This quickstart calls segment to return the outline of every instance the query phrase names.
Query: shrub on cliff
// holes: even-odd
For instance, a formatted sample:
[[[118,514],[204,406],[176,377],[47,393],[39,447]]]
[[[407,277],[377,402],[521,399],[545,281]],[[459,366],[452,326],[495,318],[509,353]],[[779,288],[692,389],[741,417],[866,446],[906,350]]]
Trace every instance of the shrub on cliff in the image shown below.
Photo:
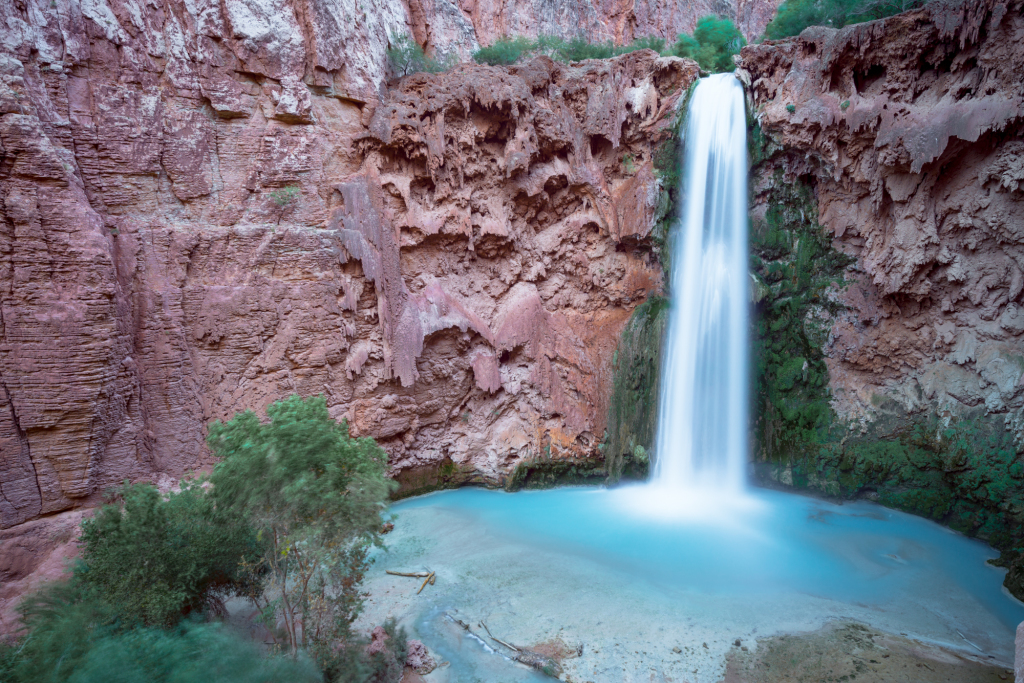
[[[797,35],[810,26],[826,26],[832,28],[840,28],[846,25],[883,18],[921,7],[925,0],[786,0],[779,7],[775,16],[765,29],[764,38],[774,40]]]
[[[254,531],[243,519],[217,509],[198,482],[185,483],[180,493],[163,496],[151,485],[127,486],[120,491],[118,503],[105,505],[93,518],[83,522],[81,539],[82,559],[75,569],[75,579],[112,609],[117,618],[126,625],[172,626],[188,614],[205,611],[210,605],[216,605],[221,595],[241,590],[244,577],[238,566],[245,558],[258,556],[260,549]]]
[[[736,70],[732,58],[746,43],[742,34],[731,20],[710,16],[706,16],[698,20],[693,36],[681,34],[670,52],[676,56],[694,59],[704,71],[715,73]]]
[[[487,64],[493,66],[506,66],[514,64],[520,60],[524,55],[533,51],[535,44],[527,38],[521,36],[513,38],[502,37],[489,46],[483,47],[473,54],[474,61],[481,64]]]
[[[567,40],[557,36],[543,35],[534,40],[523,37],[504,37],[474,53],[474,61],[483,64],[508,66],[540,53],[561,62],[576,62],[588,59],[606,59],[642,49],[651,49],[662,54],[666,48],[664,39],[651,36],[638,38],[628,45],[616,46],[610,41],[593,43],[581,36]]]
[[[372,438],[351,438],[347,425],[331,419],[323,396],[306,400],[294,395],[267,408],[268,422],[263,424],[251,410],[236,415],[229,423],[212,423],[207,443],[222,460],[211,475],[212,497],[220,509],[247,519],[257,530],[265,551],[251,567],[259,585],[252,593],[276,639],[291,650],[309,649],[327,671],[347,669],[358,656],[350,628],[362,605],[359,585],[367,565],[368,546],[380,542],[381,517],[392,482],[385,477],[387,455]]]
[[[389,46],[386,51],[389,71],[393,77],[400,78],[407,75],[420,72],[437,73],[445,71],[453,66],[452,59],[439,60],[433,57],[426,55],[422,47],[404,33],[398,36],[389,37]]]

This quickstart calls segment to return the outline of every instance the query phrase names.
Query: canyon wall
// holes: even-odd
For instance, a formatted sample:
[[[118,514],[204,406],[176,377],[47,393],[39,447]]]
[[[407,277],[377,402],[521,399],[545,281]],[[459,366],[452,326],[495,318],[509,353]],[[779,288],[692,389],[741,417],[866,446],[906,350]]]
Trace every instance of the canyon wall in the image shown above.
[[[1024,19],[1021,2],[934,3],[927,9],[841,30],[811,28],[795,39],[744,48],[742,58],[760,128],[773,157],[770,167],[781,170],[786,180],[803,176],[813,178],[819,220],[838,250],[856,259],[846,286],[835,294],[845,309],[832,324],[825,349],[835,406],[841,417],[870,422],[883,402],[892,400],[910,412],[928,406],[956,412],[977,407],[1021,421],[1024,404],[1024,305],[1024,140]]]
[[[125,479],[164,479],[210,465],[203,439],[208,422],[294,394],[325,394],[333,415],[386,446],[394,475],[448,472],[462,479],[500,483],[517,463],[534,458],[600,458],[615,345],[632,308],[661,286],[661,272],[649,239],[659,194],[651,160],[697,70],[695,63],[644,52],[569,67],[543,58],[511,69],[463,65],[441,75],[414,75],[388,86],[381,69],[382,31],[405,21],[399,7],[370,6],[364,25],[338,7],[246,4],[137,6],[133,4],[16,3],[4,0],[5,31],[0,73],[0,509],[2,527],[98,500],[105,489]]]
[[[920,10],[839,30],[811,27],[798,37],[743,48],[739,76],[747,83],[755,125],[752,233],[760,317],[761,358],[758,469],[763,480],[843,496],[864,496],[940,520],[966,533],[977,534],[1007,553],[1011,589],[1024,596],[1024,562],[1020,553],[1024,523],[1024,359],[1024,10],[1021,0],[937,0]]]

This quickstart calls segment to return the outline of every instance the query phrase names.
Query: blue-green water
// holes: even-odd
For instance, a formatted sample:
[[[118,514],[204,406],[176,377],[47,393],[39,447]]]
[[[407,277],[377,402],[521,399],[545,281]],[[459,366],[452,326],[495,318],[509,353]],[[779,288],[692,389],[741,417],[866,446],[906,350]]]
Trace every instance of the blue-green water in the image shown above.
[[[758,489],[737,500],[698,500],[683,514],[667,517],[646,514],[642,506],[654,496],[650,487],[638,486],[618,489],[568,488],[512,494],[472,488],[437,493],[399,503],[391,508],[400,517],[422,508],[445,510],[473,519],[494,535],[550,553],[580,557],[662,586],[710,595],[743,595],[754,605],[762,597],[783,594],[801,594],[885,610],[924,610],[955,627],[989,615],[1005,628],[1010,643],[1015,626],[1024,619],[1024,606],[1001,587],[1003,571],[985,563],[998,555],[992,548],[923,519],[863,501],[841,505],[802,496]]]
[[[865,502],[840,504],[764,489],[731,496],[641,485],[615,489],[571,488],[514,493],[468,488],[432,494],[394,504],[395,524],[365,581],[369,595],[362,618],[367,628],[394,616],[447,664],[429,679],[440,682],[540,681],[540,676],[509,660],[510,652],[485,634],[484,623],[498,639],[528,648],[558,640],[583,653],[562,663],[573,680],[601,682],[668,680],[714,683],[722,680],[726,657],[737,639],[754,649],[760,640],[777,634],[813,632],[832,622],[856,622],[1004,667],[1012,663],[1015,626],[1024,619],[1024,606],[1001,587],[1004,571],[986,563],[997,555],[990,547],[926,520]],[[419,591],[421,582],[385,572],[436,571],[436,582]],[[454,619],[472,626],[469,634]]]

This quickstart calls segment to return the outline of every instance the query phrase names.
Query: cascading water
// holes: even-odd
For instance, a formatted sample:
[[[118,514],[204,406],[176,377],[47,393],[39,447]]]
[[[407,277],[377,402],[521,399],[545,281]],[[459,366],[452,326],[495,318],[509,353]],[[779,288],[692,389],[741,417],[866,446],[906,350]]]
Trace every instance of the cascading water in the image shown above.
[[[747,174],[746,125],[743,88],[733,74],[719,74],[701,79],[691,97],[685,131],[685,160],[682,192],[684,208],[671,256],[671,305],[663,362],[653,484],[663,489],[738,492],[744,487],[748,423],[748,373]]]

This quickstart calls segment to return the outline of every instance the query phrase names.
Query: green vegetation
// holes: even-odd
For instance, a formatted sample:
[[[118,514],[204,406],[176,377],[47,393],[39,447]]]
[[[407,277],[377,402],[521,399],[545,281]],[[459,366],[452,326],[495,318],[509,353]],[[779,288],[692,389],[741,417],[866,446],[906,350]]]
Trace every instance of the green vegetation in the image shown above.
[[[736,68],[731,59],[745,43],[743,36],[730,20],[711,16],[706,16],[699,20],[693,36],[681,35],[673,46],[667,47],[664,39],[650,36],[638,38],[626,46],[615,46],[611,41],[592,43],[581,36],[568,40],[554,36],[541,36],[535,40],[522,37],[504,37],[474,53],[474,61],[483,64],[508,66],[527,58],[542,54],[562,62],[576,62],[588,59],[606,59],[642,49],[651,49],[663,55],[672,55],[691,58],[697,61],[704,70],[711,72],[731,71]]]
[[[695,59],[703,70],[713,73],[732,71],[736,68],[732,58],[746,43],[743,36],[733,22],[728,19],[706,16],[698,20],[693,36],[681,34],[670,52],[675,55]]]
[[[477,63],[495,66],[507,66],[517,63],[523,56],[535,52],[535,42],[527,38],[521,36],[513,38],[505,37],[500,38],[489,46],[483,47],[472,55]]]
[[[907,415],[892,401],[880,396],[875,407],[879,415],[865,434],[839,421],[830,404],[827,369],[822,352],[831,323],[841,308],[826,296],[827,289],[843,285],[843,273],[851,259],[835,251],[817,220],[816,203],[809,186],[800,180],[788,184],[777,174],[768,191],[768,210],[764,218],[751,220],[751,269],[756,278],[755,347],[757,461],[760,477],[842,498],[866,496],[888,506],[928,517],[966,534],[980,537],[1004,552],[1000,562],[1010,569],[1005,584],[1019,596],[1024,596],[1024,468],[1002,417],[977,415],[943,420],[933,415]],[[763,158],[764,150],[754,150],[752,157]]]
[[[445,71],[454,66],[453,54],[443,60],[438,60],[425,54],[424,49],[406,34],[390,37],[386,55],[390,72],[393,77],[400,78],[410,74],[423,72],[430,73],[437,73]]]
[[[614,482],[623,477],[645,479],[650,465],[648,455],[654,443],[657,417],[661,346],[669,310],[668,298],[652,296],[635,309],[623,332],[616,351],[613,383],[608,422],[608,437],[604,445],[606,474],[609,481]]]
[[[106,505],[94,517],[83,522],[81,536],[82,560],[74,573],[84,589],[110,607],[117,619],[124,625],[172,626],[188,615],[205,612],[222,595],[238,592],[244,582],[238,560],[255,557],[260,549],[254,530],[242,519],[216,507],[197,482],[186,482],[180,493],[163,496],[151,485],[126,486],[120,493],[119,504]]]
[[[77,585],[57,583],[26,599],[20,607],[29,634],[20,643],[4,645],[0,651],[0,679],[6,683],[106,683],[110,681],[129,683],[196,683],[215,680],[237,683],[282,683],[323,681],[322,675],[307,657],[263,656],[258,644],[243,638],[220,625],[187,621],[168,629],[146,627],[131,629],[122,627],[108,604]]]
[[[300,189],[295,186],[288,186],[272,191],[270,194],[271,199],[277,206],[282,208],[291,204],[297,200],[300,195]]]
[[[514,64],[525,58],[542,54],[563,62],[576,62],[588,59],[606,59],[642,49],[652,49],[660,53],[664,51],[665,43],[663,39],[652,37],[638,38],[628,45],[616,47],[611,41],[592,43],[580,36],[569,40],[555,36],[545,35],[533,40],[521,36],[500,38],[491,45],[482,48],[473,54],[475,62],[496,66],[501,65],[506,66]]]
[[[924,4],[924,0],[786,0],[779,7],[775,16],[766,28],[764,38],[773,40],[797,35],[810,26],[823,26],[838,28],[851,24],[883,18],[920,7]]]
[[[397,683],[395,653],[404,649],[404,634],[394,632],[388,646],[391,656],[370,656],[351,626],[362,605],[360,586],[371,544],[379,543],[383,509],[392,483],[385,478],[386,454],[371,438],[351,439],[346,424],[333,421],[322,397],[304,400],[296,395],[269,407],[265,424],[252,412],[239,413],[229,422],[210,425],[209,445],[221,459],[208,481],[184,481],[180,492],[163,495],[150,485],[126,486],[92,519],[82,523],[82,555],[69,581],[53,584],[21,603],[25,633],[19,641],[0,645],[0,681],[7,683],[89,683],[114,680],[186,683],[209,680],[262,683],[300,681],[376,681]],[[261,608],[263,622],[276,643],[269,653],[227,627],[208,621],[223,613],[223,597],[246,596]]]
[[[606,478],[605,470],[601,463],[590,459],[579,460],[573,459],[551,459],[549,447],[545,456],[531,459],[521,462],[515,468],[506,482],[505,488],[509,491],[517,491],[525,489],[545,489],[565,485],[601,484]]]
[[[358,586],[366,569],[368,546],[379,541],[383,507],[391,485],[385,476],[387,454],[370,438],[351,439],[346,424],[333,421],[321,396],[307,400],[294,396],[268,407],[270,422],[263,425],[253,411],[238,414],[228,423],[213,422],[207,440],[213,452],[222,459],[211,476],[213,498],[219,508],[250,521],[265,548],[259,560],[248,567],[251,577],[262,579],[250,596],[262,609],[267,625],[283,624],[277,638],[291,650],[309,649],[327,673],[349,672],[357,658],[350,627],[362,604]]]

